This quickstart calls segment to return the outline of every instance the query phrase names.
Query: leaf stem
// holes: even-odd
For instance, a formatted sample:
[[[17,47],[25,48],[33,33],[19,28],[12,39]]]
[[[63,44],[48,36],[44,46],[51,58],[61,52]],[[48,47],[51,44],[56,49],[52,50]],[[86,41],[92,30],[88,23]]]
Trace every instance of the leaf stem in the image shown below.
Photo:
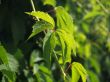
[[[109,12],[108,11],[102,3],[98,0],[96,0],[97,2],[104,11],[104,12],[108,14]]]
[[[62,72],[64,76],[64,80],[66,75],[63,69],[59,63],[58,60],[58,58],[54,50],[53,49],[54,55],[58,63],[59,67],[60,67]]]
[[[65,69],[65,73],[68,71],[72,64],[70,63],[66,70]]]
[[[33,11],[35,12],[36,11],[33,0],[30,0],[32,7]],[[35,18],[39,21],[40,21],[38,17]]]
[[[34,11],[36,11],[35,8],[33,1],[34,0],[30,0],[33,10]]]

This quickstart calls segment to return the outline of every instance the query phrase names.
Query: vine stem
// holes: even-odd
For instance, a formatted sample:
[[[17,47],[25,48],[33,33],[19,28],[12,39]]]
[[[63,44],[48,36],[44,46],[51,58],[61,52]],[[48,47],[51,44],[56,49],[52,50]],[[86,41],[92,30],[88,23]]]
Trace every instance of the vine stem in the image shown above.
[[[34,0],[30,0],[33,10],[34,11],[36,11],[35,8],[33,1]]]
[[[32,7],[33,11],[35,12],[36,11],[33,0],[30,0]],[[35,18],[39,21],[40,21],[38,17]]]
[[[68,71],[72,64],[70,63],[66,70],[65,69],[65,73]]]
[[[64,76],[64,80],[66,75],[63,69],[59,63],[58,60],[58,58],[54,50],[53,49],[54,54],[59,66],[60,66],[62,72]]]
[[[109,12],[108,11],[102,3],[98,0],[96,0],[97,2],[100,6],[101,8],[102,6],[102,8],[105,12],[106,13],[108,14]]]

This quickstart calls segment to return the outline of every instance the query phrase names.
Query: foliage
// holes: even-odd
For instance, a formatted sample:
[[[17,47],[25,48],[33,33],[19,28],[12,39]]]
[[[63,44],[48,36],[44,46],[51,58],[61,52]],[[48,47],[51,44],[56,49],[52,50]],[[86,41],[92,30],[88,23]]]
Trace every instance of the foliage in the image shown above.
[[[0,82],[109,82],[110,78],[110,55],[109,57],[110,51],[110,23],[109,25],[110,19],[110,1],[98,0],[29,0],[22,0],[24,1],[17,0],[12,1],[1,1],[0,6]]]

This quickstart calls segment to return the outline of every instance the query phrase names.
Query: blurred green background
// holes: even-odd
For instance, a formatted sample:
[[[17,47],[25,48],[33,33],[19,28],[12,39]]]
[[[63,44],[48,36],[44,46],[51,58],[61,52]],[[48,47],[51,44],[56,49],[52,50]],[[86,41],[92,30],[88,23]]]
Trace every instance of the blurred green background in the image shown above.
[[[35,5],[36,10],[47,12],[56,20],[55,15],[54,6],[63,6],[68,13],[72,16],[74,22],[75,28],[75,39],[77,43],[77,55],[79,55],[75,58],[73,58],[73,61],[77,61],[82,63],[86,69],[88,73],[89,77],[88,76],[87,82],[109,82],[110,80],[110,0],[33,0]],[[28,16],[25,12],[30,12],[32,11],[32,7],[30,1],[31,0],[1,0],[0,7],[0,43],[8,53],[9,53],[17,60],[12,60],[17,62],[14,64],[18,64],[16,78],[16,82],[52,82],[50,81],[46,81],[47,78],[52,79],[54,78],[54,82],[61,82],[61,80],[59,81],[60,75],[56,74],[59,69],[55,64],[52,69],[57,69],[51,73],[44,67],[39,67],[39,65],[44,62],[42,56],[42,41],[44,37],[44,35],[42,32],[37,35],[31,39],[27,41],[26,41],[32,31],[32,26],[35,22],[32,17]],[[37,72],[39,73],[34,75],[33,76],[33,72],[35,72],[35,70],[39,70],[37,68],[38,66],[42,71]],[[0,71],[0,82],[3,82],[2,74]],[[49,73],[47,74],[49,75],[43,75],[44,73],[43,72]],[[13,67],[17,65],[11,64],[13,65]]]

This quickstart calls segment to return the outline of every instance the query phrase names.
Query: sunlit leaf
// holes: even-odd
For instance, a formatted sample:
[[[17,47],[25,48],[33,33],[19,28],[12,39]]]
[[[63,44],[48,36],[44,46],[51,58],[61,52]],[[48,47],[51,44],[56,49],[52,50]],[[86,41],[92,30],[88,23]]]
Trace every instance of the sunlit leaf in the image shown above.
[[[100,65],[98,61],[94,58],[91,58],[90,61],[91,65],[99,75],[100,71],[101,73]]]
[[[8,64],[8,60],[7,53],[3,46],[0,45],[0,59],[1,59],[3,63]]]
[[[45,78],[46,81],[53,82],[52,80],[51,71],[47,68],[41,65],[39,67],[40,72],[41,70],[43,74],[44,74]]]
[[[90,43],[87,43],[84,48],[85,48],[85,54],[86,58],[89,58],[91,55],[91,47]]]
[[[80,75],[77,70],[73,65],[72,68],[72,81],[70,82],[78,82],[78,81],[80,77]]]
[[[75,55],[76,51],[76,45],[74,39],[71,34],[67,33],[65,30],[59,29],[57,30],[56,31],[57,37],[60,43],[62,55],[62,58],[60,58],[60,62],[63,62],[65,64],[67,62],[71,62],[71,56],[73,52]]]
[[[4,64],[1,64],[0,67],[0,71],[3,70],[8,70],[9,68],[9,66]]]
[[[28,37],[30,38],[45,30],[48,29],[53,29],[53,27],[50,23],[43,21],[38,21],[33,25],[32,29],[33,27],[32,34]]]
[[[2,66],[1,64],[0,66],[0,70],[7,79],[8,77],[9,82],[14,82],[16,77],[15,72],[16,70],[17,72],[17,69],[18,65],[17,67],[18,63],[15,62],[17,62],[13,57],[9,56],[9,55],[6,50],[5,50],[3,46],[0,46],[0,58],[3,62]],[[15,64],[15,65],[14,66],[14,64]]]
[[[57,28],[59,28],[63,29],[68,32],[72,34],[73,34],[74,30],[73,21],[71,16],[67,13],[63,7],[59,6],[55,8],[57,9],[56,10],[57,24]]]
[[[13,72],[9,70],[2,70],[2,72],[4,75],[5,76],[8,78],[9,82],[15,82],[16,76],[17,75]]]
[[[97,11],[91,11],[93,12],[89,12],[84,16],[84,20],[95,17],[95,16],[100,15],[104,15],[104,13]]]
[[[15,73],[12,71],[11,70],[9,66],[7,65],[4,64],[0,65],[0,70],[3,74],[10,82],[14,82],[16,77]]]
[[[47,40],[44,40],[44,49],[42,50],[44,50],[43,54],[44,52],[44,57],[47,62],[46,66],[47,65],[50,65],[51,59],[51,54],[53,51],[55,47],[56,43],[55,44],[56,39],[55,41],[56,37],[55,39],[55,33],[52,33],[49,37],[47,33],[47,35],[45,39]]]
[[[79,78],[78,77],[79,77],[79,74],[81,76],[82,79],[82,82],[86,82],[87,79],[87,73],[84,67],[79,63],[78,62],[74,62],[72,63],[72,73],[74,74],[72,75],[72,81],[74,81],[74,82],[78,82],[78,80]],[[77,75],[77,76],[73,76],[73,75]],[[77,77],[77,78],[74,78],[74,77]],[[75,81],[74,80],[75,79]],[[74,69],[75,69],[75,70]],[[73,72],[74,71],[74,72]]]
[[[30,61],[30,66],[34,66],[34,64],[44,59],[40,57],[40,53],[41,54],[39,50],[33,50],[32,54],[31,52]]]
[[[43,0],[44,5],[49,5],[56,6],[56,0]]]
[[[60,29],[59,28],[57,32],[61,35],[59,36],[63,36],[62,37],[65,42],[68,48],[69,46],[75,55],[76,53],[76,46],[75,41],[73,36],[65,31],[65,30]]]
[[[59,41],[60,41],[61,46],[62,50],[61,49],[62,55],[63,56],[59,58],[59,63],[61,64],[62,63],[63,64],[65,60],[65,57],[64,57],[66,53],[66,44],[61,35],[59,35],[61,34],[57,32]]]
[[[36,11],[32,11],[31,13],[29,12],[25,12],[28,14],[39,18],[53,25],[52,26],[54,29],[55,24],[53,19],[49,14],[44,12],[38,11],[34,12]]]

